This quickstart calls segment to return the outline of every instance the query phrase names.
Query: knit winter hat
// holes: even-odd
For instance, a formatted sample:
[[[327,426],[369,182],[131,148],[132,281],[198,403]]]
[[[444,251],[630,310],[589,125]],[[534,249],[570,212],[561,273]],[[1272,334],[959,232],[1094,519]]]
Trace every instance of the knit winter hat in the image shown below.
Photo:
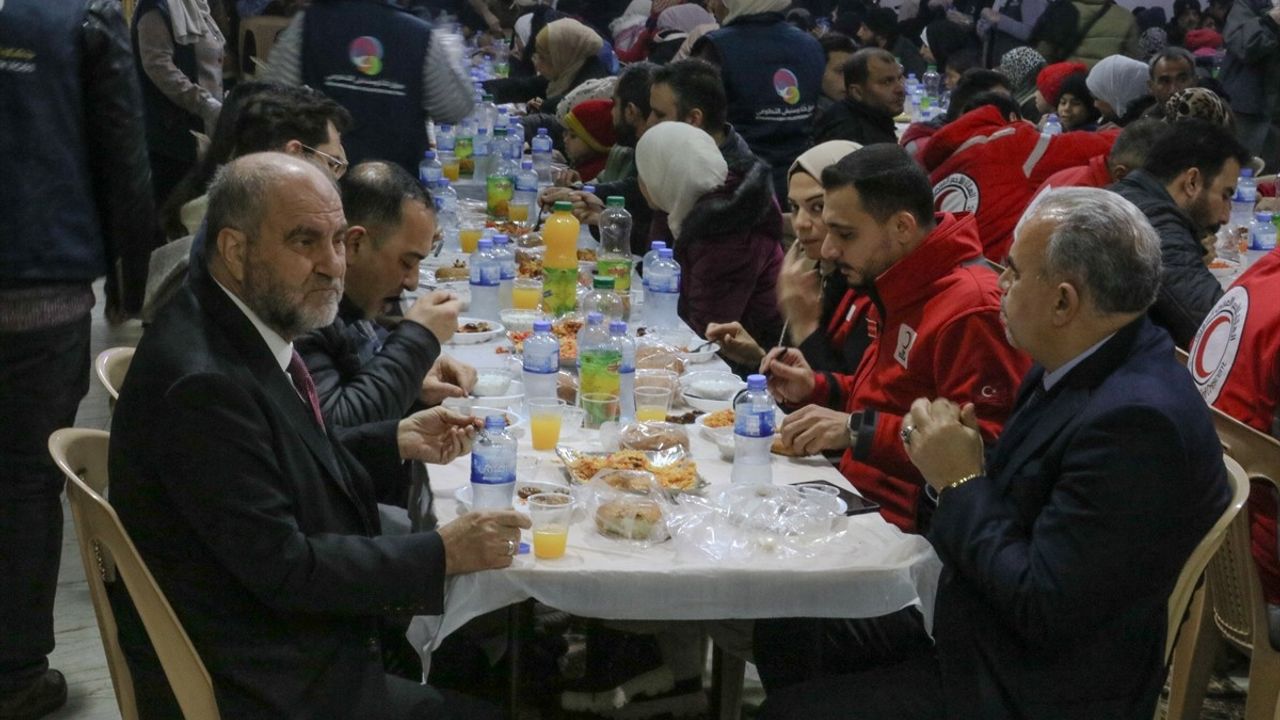
[[[614,101],[597,99],[585,101],[575,105],[565,117],[565,127],[573,133],[593,150],[600,153],[607,153],[616,141],[614,127],[611,112]]]
[[[1221,34],[1209,28],[1200,28],[1186,33],[1185,40],[1185,45],[1187,49],[1193,52],[1205,48],[1216,49],[1222,47],[1223,43],[1223,38]]]
[[[1060,94],[1063,81],[1069,76],[1082,73],[1087,73],[1088,67],[1082,62],[1059,62],[1044,67],[1039,73],[1036,79],[1036,86],[1041,95],[1049,105],[1056,106]]]

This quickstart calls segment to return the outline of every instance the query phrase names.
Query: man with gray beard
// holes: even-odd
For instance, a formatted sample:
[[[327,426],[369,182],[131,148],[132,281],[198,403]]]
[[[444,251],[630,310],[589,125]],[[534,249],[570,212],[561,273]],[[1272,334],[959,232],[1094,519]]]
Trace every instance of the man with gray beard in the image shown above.
[[[345,218],[335,184],[318,167],[279,152],[241,157],[220,170],[210,187],[204,267],[159,314],[139,345],[115,412],[110,450],[111,500],[124,526],[190,637],[211,678],[221,714],[226,717],[492,718],[494,710],[474,700],[384,674],[378,632],[382,616],[441,613],[445,576],[508,566],[528,519],[514,512],[472,513],[434,532],[381,536],[376,501],[403,495],[402,474],[370,476],[362,465],[388,456],[443,464],[469,451],[478,421],[440,407],[411,415],[380,435],[345,444],[325,423],[312,380],[293,345],[296,337],[333,322],[343,290]],[[124,587],[110,591],[143,719],[182,716]]]

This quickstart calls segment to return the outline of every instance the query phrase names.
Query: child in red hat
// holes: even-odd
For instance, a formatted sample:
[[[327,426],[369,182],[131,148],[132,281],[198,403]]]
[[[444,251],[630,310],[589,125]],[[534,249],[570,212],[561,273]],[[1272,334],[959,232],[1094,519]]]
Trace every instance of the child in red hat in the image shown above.
[[[612,115],[613,100],[598,99],[585,101],[575,105],[565,117],[564,145],[566,157],[584,182],[592,180],[604,169],[610,149],[615,144],[615,134]]]

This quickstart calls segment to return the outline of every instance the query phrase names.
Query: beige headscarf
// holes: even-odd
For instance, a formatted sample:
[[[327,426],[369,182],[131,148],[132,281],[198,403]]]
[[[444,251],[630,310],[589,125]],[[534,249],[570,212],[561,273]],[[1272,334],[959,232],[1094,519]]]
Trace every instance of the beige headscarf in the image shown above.
[[[720,28],[718,24],[713,22],[696,27],[687,37],[673,58],[673,62],[689,58],[690,57],[693,47],[704,35]]]
[[[796,158],[788,172],[788,178],[801,170],[821,182],[822,171],[826,168],[837,163],[846,156],[862,148],[861,144],[854,142],[842,140],[833,140],[816,145]]]
[[[686,123],[667,121],[648,129],[638,142],[635,155],[638,173],[657,209],[666,211],[674,240],[679,237],[683,222],[701,197],[725,183],[728,173],[727,165],[714,140],[704,131]]]
[[[785,12],[791,5],[790,0],[724,0],[728,11],[722,23],[726,26],[741,16],[771,12]]]
[[[538,34],[535,41],[535,50],[549,68],[547,96],[552,97],[560,96],[572,89],[574,78],[588,60],[598,55],[603,46],[603,39],[593,30],[575,19],[565,18],[548,23]]]

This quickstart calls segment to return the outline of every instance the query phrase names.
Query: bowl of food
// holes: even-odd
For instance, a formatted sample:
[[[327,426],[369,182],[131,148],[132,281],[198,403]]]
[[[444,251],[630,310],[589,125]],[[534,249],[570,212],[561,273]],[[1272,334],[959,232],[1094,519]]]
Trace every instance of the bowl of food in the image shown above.
[[[514,373],[505,368],[476,368],[477,378],[471,393],[478,398],[500,397],[508,395],[511,386],[514,381]]]
[[[500,310],[500,318],[504,326],[511,332],[532,333],[534,322],[547,318],[545,314],[539,310],[514,308]]]
[[[478,344],[490,341],[501,336],[506,330],[502,324],[494,321],[477,318],[460,316],[457,321],[457,329],[454,336],[450,339],[451,343],[460,345],[467,344]]]
[[[680,378],[681,390],[686,402],[695,409],[710,412],[731,408],[733,398],[746,387],[746,383],[733,373],[722,371],[700,371],[687,374]]]
[[[693,423],[698,426],[701,433],[704,437],[714,442],[720,437],[729,437],[733,434],[735,415],[733,408],[726,408],[699,416]]]

